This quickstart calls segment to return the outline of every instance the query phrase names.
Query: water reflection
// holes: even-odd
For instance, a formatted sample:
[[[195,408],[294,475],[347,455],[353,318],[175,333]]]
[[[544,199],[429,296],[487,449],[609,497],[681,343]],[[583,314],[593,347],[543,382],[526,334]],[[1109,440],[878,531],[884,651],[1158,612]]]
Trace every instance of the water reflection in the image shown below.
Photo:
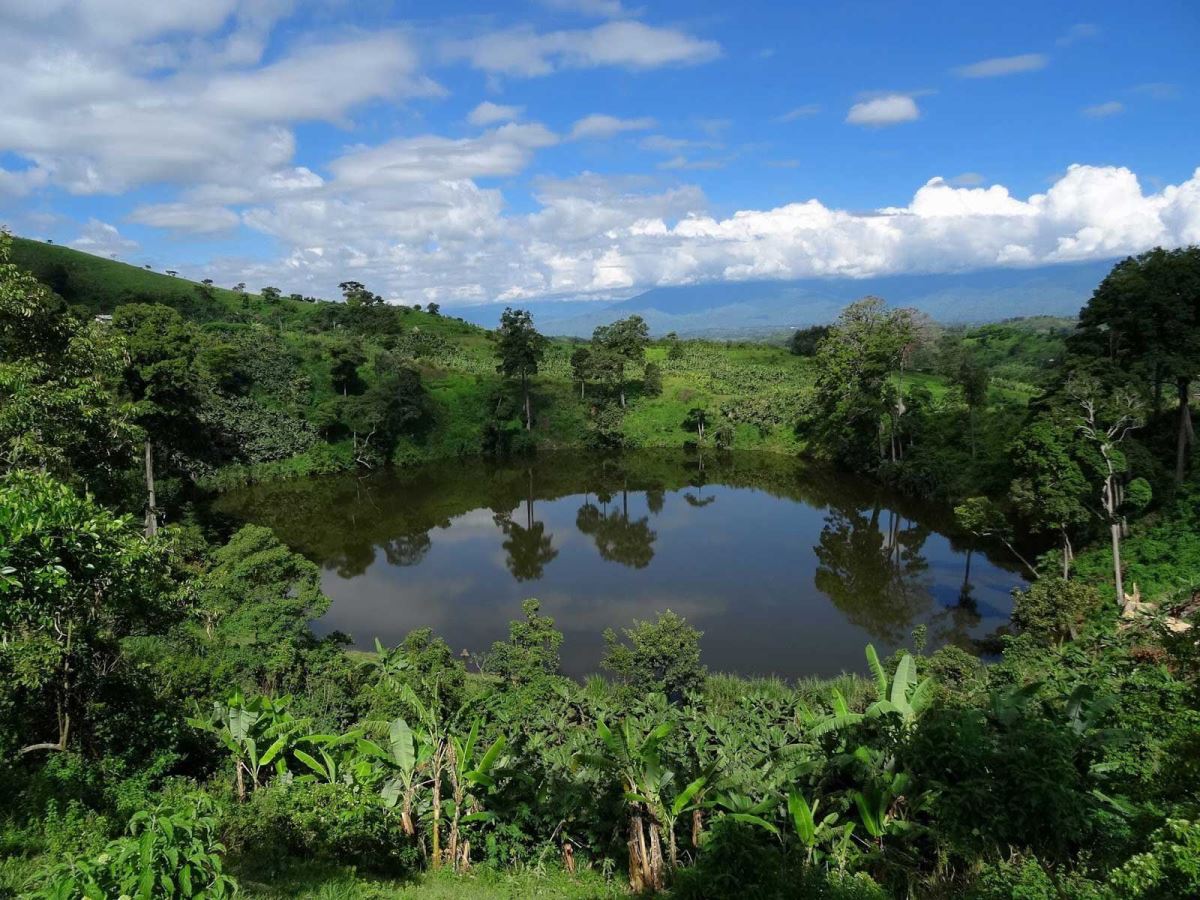
[[[1020,580],[1002,558],[948,536],[946,512],[887,495],[864,481],[812,471],[781,457],[730,455],[704,460],[682,454],[629,454],[618,459],[558,454],[511,465],[477,460],[399,471],[260,486],[227,495],[213,506],[220,515],[269,525],[286,542],[322,565],[324,587],[335,603],[316,629],[347,631],[359,646],[398,641],[409,629],[431,624],[455,646],[480,651],[504,635],[524,596],[538,596],[565,633],[564,666],[573,675],[595,670],[602,650],[601,630],[671,607],[705,631],[704,659],[713,669],[794,676],[861,668],[862,644],[873,640],[882,652],[903,643],[917,624],[927,626],[931,644],[954,643],[967,648],[1007,622],[1011,590]]]

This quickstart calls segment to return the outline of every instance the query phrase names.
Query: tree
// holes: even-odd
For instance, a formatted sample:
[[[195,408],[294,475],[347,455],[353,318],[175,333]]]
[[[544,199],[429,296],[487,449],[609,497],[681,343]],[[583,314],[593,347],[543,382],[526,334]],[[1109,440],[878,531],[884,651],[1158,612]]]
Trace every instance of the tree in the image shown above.
[[[1158,248],[1118,263],[1096,290],[1080,315],[1078,328],[1068,344],[1073,354],[1092,374],[1107,377],[1088,361],[1104,360],[1148,387],[1155,413],[1161,408],[1163,384],[1172,384],[1176,388],[1177,406],[1175,483],[1182,482],[1195,439],[1190,406],[1191,385],[1200,375],[1200,246],[1174,250]]]
[[[986,369],[982,366],[969,354],[964,354],[953,376],[954,383],[959,388],[968,411],[968,418],[972,458],[976,456],[975,424],[977,411],[987,406],[990,377]]]
[[[625,408],[625,367],[630,364],[637,366],[644,364],[645,349],[649,339],[649,327],[641,316],[635,314],[606,326],[600,326],[595,329],[592,340],[593,347],[602,351],[610,357],[609,366],[619,366],[618,381],[621,407]]]
[[[260,289],[260,294],[263,299],[269,303],[276,303],[281,299],[282,293],[279,288],[271,286],[265,286]]]
[[[1125,504],[1125,477],[1128,471],[1128,462],[1120,446],[1132,431],[1142,426],[1142,420],[1138,401],[1126,390],[1106,391],[1095,379],[1085,376],[1073,376],[1066,386],[1066,394],[1077,403],[1077,430],[1095,454],[1093,466],[1101,478],[1101,502],[1110,535],[1117,605],[1125,605],[1120,547],[1123,528],[1123,508]],[[1148,495],[1148,485],[1142,480],[1135,494],[1142,496]]]
[[[377,372],[377,378],[364,393],[344,399],[343,420],[352,431],[356,458],[363,465],[370,466],[372,457],[377,454],[387,458],[402,435],[424,419],[428,408],[427,395],[417,370],[407,365],[394,364]]]
[[[246,288],[245,282],[239,282],[233,286],[232,291],[236,293],[244,293]]]
[[[818,346],[830,333],[830,325],[816,325],[799,329],[793,333],[789,341],[789,349],[792,354],[803,357],[815,357]]]
[[[1072,452],[1073,433],[1067,426],[1048,418],[1040,418],[1023,430],[1009,450],[1015,474],[1008,493],[1014,507],[1035,532],[1056,532],[1060,538],[1062,550],[1062,578],[1069,578],[1071,563],[1074,557],[1071,532],[1089,520],[1090,514],[1086,500],[1089,493],[1089,485],[1080,464]]]
[[[581,400],[585,399],[586,382],[592,373],[591,366],[591,352],[586,346],[579,346],[571,353],[570,362],[574,379],[579,382]]]
[[[89,717],[102,709],[105,685],[120,675],[123,658],[121,640],[131,635],[148,633],[162,627],[174,614],[164,547],[143,539],[131,518],[116,516],[43,473],[14,472],[0,479],[0,672],[0,710],[13,719],[3,733],[24,734],[21,754],[39,750],[67,751],[70,741],[88,735]],[[53,741],[44,737],[53,728]]]
[[[708,411],[701,407],[692,407],[681,424],[684,429],[690,431],[695,431],[699,443],[703,444],[709,417]]]
[[[509,307],[502,314],[497,332],[496,353],[498,360],[497,371],[507,377],[519,379],[522,391],[526,431],[531,430],[532,422],[529,386],[529,379],[537,373],[548,343],[545,337],[535,330],[530,312]]]
[[[426,305],[426,310],[429,315],[436,316],[440,315],[440,306],[435,302],[431,302]]]
[[[125,335],[126,347],[125,387],[134,404],[137,422],[144,431],[144,473],[147,492],[146,533],[152,537],[157,529],[157,515],[153,447],[157,443],[180,449],[195,440],[198,427],[195,415],[201,391],[197,365],[199,344],[195,329],[172,308],[160,305],[128,304],[118,308],[113,317],[113,328]]]
[[[898,457],[896,421],[905,411],[902,387],[893,387],[892,377],[901,371],[915,336],[911,312],[907,310],[888,310],[880,298],[868,297],[848,306],[817,349],[817,376],[813,401],[807,415],[820,453],[835,461],[858,468],[868,468],[883,455],[883,421],[885,414],[892,421],[891,445],[893,459]]]
[[[129,450],[136,435],[130,405],[117,397],[113,388],[120,380],[123,362],[122,335],[94,322],[80,322],[71,316],[63,302],[32,277],[7,261],[12,240],[0,230],[0,470],[22,467],[43,469],[66,479],[111,478],[129,459]]]
[[[369,307],[382,305],[383,301],[382,297],[371,292],[362,283],[355,281],[346,281],[339,284],[339,288],[347,305],[351,307]]]
[[[333,344],[330,348],[331,366],[330,371],[334,390],[344,396],[360,393],[365,388],[357,370],[366,362],[365,354],[359,341],[342,340]]]
[[[661,368],[656,363],[647,363],[644,370],[643,379],[643,393],[648,397],[657,397],[661,395],[663,390],[663,384]]]
[[[703,633],[688,624],[683,617],[667,609],[653,622],[635,620],[632,628],[622,629],[628,644],[621,641],[612,629],[607,629],[604,634],[606,649],[601,666],[629,685],[637,697],[650,693],[663,693],[672,703],[681,703],[684,698],[702,690],[707,670],[701,665],[700,642]]]

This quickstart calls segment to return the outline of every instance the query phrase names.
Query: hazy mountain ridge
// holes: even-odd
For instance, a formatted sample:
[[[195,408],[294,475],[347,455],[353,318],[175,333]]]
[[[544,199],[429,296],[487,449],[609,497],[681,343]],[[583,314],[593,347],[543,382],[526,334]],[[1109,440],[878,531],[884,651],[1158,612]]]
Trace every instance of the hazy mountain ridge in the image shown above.
[[[1023,269],[998,269],[949,274],[885,276],[861,279],[815,279],[719,283],[654,288],[622,301],[543,300],[512,304],[530,310],[544,333],[588,336],[596,326],[636,313],[645,317],[655,335],[671,331],[690,336],[749,336],[776,333],[798,327],[832,321],[846,304],[867,295],[878,295],[894,306],[913,306],[944,323],[978,323],[1038,315],[1075,316],[1112,265],[1112,260]],[[449,312],[486,327],[494,327],[504,303],[448,308]]]

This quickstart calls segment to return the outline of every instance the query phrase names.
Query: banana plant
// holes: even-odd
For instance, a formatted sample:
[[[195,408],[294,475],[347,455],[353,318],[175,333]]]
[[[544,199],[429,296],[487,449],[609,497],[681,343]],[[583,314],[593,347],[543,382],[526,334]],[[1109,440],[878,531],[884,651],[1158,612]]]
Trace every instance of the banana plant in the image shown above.
[[[798,838],[805,851],[805,862],[809,865],[823,860],[828,853],[837,854],[837,845],[842,845],[843,852],[856,825],[852,822],[847,822],[842,825],[837,824],[839,817],[838,812],[831,812],[822,818],[818,818],[819,799],[814,800],[811,806],[800,792],[793,790],[788,793],[787,804],[791,821]],[[831,851],[822,850],[823,845],[831,845]]]
[[[413,815],[417,790],[424,783],[419,775],[428,767],[432,753],[432,747],[410,728],[406,720],[399,718],[388,724],[388,739],[386,748],[371,740],[364,738],[358,741],[359,751],[379,761],[386,773],[380,792],[381,798],[386,808],[392,809],[399,805],[402,825],[405,834],[413,837],[416,833],[416,825]]]
[[[898,816],[899,805],[909,784],[909,775],[902,773],[886,773],[860,790],[853,791],[851,795],[867,834],[876,842],[877,847],[882,848],[884,838],[890,834],[906,830],[910,825]]]
[[[340,735],[328,733],[311,734],[301,737],[296,743],[312,746],[313,754],[297,747],[293,749],[293,755],[309,769],[310,773],[302,777],[332,783],[353,783],[369,775],[370,763],[356,752],[364,733],[362,729],[355,729]]]
[[[502,734],[481,755],[479,741],[480,719],[475,719],[466,738],[449,735],[449,760],[448,771],[452,792],[453,804],[448,851],[456,872],[469,868],[469,843],[460,842],[460,827],[462,823],[492,819],[492,814],[479,809],[479,797],[471,788],[491,789],[496,785],[491,773],[506,744],[506,739]],[[469,803],[474,810],[466,815],[462,814]]]
[[[216,735],[234,757],[238,800],[245,801],[247,794],[246,775],[254,789],[260,786],[262,771],[273,763],[277,774],[282,775],[287,773],[285,754],[302,723],[289,712],[291,696],[275,698],[260,696],[248,701],[237,691],[227,702],[214,702],[209,716],[188,717],[187,721],[191,726]]]
[[[617,728],[611,730],[603,720],[598,720],[596,726],[603,750],[601,754],[578,754],[575,761],[588,763],[600,769],[615,772],[620,780],[628,812],[628,838],[630,885],[635,892],[658,891],[666,887],[668,865],[673,868],[677,863],[675,821],[699,806],[698,797],[708,781],[708,775],[702,775],[675,792],[676,774],[663,765],[660,753],[661,744],[674,728],[672,722],[662,722],[645,733],[632,716],[625,718]],[[663,851],[664,839],[667,845],[667,856]]]
[[[936,681],[930,677],[917,682],[915,661],[910,654],[904,653],[898,663],[894,675],[889,679],[872,644],[866,647],[866,657],[874,679],[878,699],[870,705],[864,713],[853,712],[842,693],[836,687],[831,694],[831,714],[817,719],[810,729],[810,735],[815,738],[848,728],[869,719],[876,719],[891,715],[897,716],[903,729],[911,727],[929,706],[936,690]]]

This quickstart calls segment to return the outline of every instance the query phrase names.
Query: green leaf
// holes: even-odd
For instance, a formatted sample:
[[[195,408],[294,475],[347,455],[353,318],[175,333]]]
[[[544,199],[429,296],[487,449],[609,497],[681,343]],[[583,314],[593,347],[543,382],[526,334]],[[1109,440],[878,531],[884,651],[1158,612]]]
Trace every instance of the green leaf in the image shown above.
[[[888,696],[888,678],[880,662],[876,651],[872,644],[868,644],[865,651],[869,666],[874,677],[876,685],[877,697],[882,699]]]
[[[672,805],[672,813],[673,817],[678,817],[690,803],[692,799],[707,784],[707,776],[701,776],[690,783],[677,795]]]

